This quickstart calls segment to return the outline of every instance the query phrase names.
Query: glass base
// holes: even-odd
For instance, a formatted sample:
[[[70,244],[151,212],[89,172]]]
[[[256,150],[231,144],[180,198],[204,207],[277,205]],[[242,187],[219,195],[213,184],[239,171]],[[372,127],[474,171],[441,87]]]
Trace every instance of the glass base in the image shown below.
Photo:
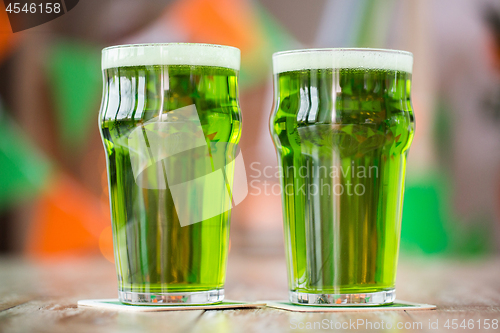
[[[224,289],[217,289],[215,290],[197,292],[183,292],[161,293],[147,293],[129,292],[119,291],[119,300],[123,303],[135,305],[196,305],[220,303],[224,298]]]
[[[383,291],[370,293],[344,294],[320,294],[306,293],[291,291],[289,293],[290,302],[303,305],[324,306],[369,306],[391,304],[395,299],[395,289],[392,289]]]

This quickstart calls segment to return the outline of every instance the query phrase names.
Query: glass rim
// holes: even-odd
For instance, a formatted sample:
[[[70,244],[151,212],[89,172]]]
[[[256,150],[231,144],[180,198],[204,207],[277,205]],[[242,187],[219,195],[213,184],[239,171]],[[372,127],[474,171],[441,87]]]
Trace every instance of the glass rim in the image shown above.
[[[310,49],[302,49],[282,51],[274,53],[272,57],[273,61],[273,73],[277,74],[290,71],[317,69],[327,69],[332,68],[336,69],[349,68],[396,70],[403,71],[411,73],[413,64],[413,53],[402,50],[374,48],[312,48]],[[371,56],[367,57],[368,53]]]
[[[102,70],[111,68],[135,66],[162,65],[180,65],[221,67],[239,71],[240,66],[241,51],[234,46],[200,43],[140,43],[138,44],[126,44],[109,46],[102,49]]]
[[[168,42],[164,43],[142,43],[122,44],[114,45],[103,48],[102,52],[113,49],[123,48],[140,47],[173,47],[178,45],[187,46],[197,46],[210,47],[221,48],[234,49],[239,51],[239,49],[233,46],[217,44],[203,43],[176,42]]]
[[[413,57],[412,53],[408,51],[392,49],[374,48],[358,48],[352,47],[354,48],[317,48],[301,49],[289,50],[281,51],[273,53],[273,57],[277,57],[283,55],[297,53],[302,53],[331,52],[342,52],[346,51],[367,52],[393,53],[396,54],[404,54]]]

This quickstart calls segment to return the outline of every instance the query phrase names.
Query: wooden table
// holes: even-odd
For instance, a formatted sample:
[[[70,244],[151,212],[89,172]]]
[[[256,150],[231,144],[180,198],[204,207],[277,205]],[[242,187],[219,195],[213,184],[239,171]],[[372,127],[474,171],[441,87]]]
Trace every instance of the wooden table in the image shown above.
[[[490,258],[472,261],[461,261],[449,259],[429,259],[401,258],[397,285],[398,299],[439,305],[436,311],[393,311],[371,312],[305,313],[290,312],[268,308],[243,310],[207,311],[174,311],[150,313],[134,313],[107,311],[77,307],[77,299],[116,298],[116,278],[113,264],[101,259],[67,259],[49,262],[35,262],[17,258],[0,258],[0,332],[149,332],[290,332],[313,331],[298,328],[298,323],[342,323],[362,319],[366,322],[390,323],[395,329],[398,322],[416,328],[393,331],[457,332],[500,332],[500,328],[484,330],[484,323],[500,318],[500,258]],[[227,299],[252,301],[287,298],[287,284],[285,262],[282,254],[270,255],[253,255],[232,252],[229,259],[226,292]],[[465,318],[467,325],[473,321],[473,327],[464,329],[460,327]],[[350,331],[364,331],[366,327],[349,327]],[[459,329],[445,328],[446,320],[451,327],[455,322]],[[437,321],[438,329],[428,328],[429,324]],[[415,323],[422,323],[422,330],[417,327]],[[392,331],[388,329],[380,329],[376,331]],[[483,326],[478,331],[478,322]]]

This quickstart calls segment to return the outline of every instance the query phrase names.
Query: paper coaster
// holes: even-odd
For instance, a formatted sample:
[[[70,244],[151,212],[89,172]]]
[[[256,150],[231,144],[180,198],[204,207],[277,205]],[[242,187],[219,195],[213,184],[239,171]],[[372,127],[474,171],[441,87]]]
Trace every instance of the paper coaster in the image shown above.
[[[413,310],[431,310],[436,309],[436,305],[422,304],[396,300],[391,305],[371,306],[319,306],[301,305],[297,305],[284,301],[262,301],[268,307],[289,311],[302,312],[350,312],[373,311],[390,311]]]
[[[218,304],[210,305],[129,305],[121,303],[118,299],[95,299],[91,300],[78,300],[78,307],[90,307],[102,309],[121,311],[144,312],[172,311],[191,310],[213,310],[230,309],[253,308],[257,308],[265,306],[265,303],[261,302],[249,303],[232,301],[228,300]]]

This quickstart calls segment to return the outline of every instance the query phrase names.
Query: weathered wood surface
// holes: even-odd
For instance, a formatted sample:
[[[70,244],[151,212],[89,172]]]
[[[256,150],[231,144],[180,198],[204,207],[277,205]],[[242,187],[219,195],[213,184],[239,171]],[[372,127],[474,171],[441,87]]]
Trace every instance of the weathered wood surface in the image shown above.
[[[466,332],[500,332],[500,327],[495,329],[491,325],[493,319],[500,319],[500,258],[492,258],[475,261],[457,261],[441,259],[427,259],[401,258],[397,286],[398,299],[439,305],[436,311],[401,311],[342,313],[297,313],[266,308],[247,310],[202,311],[204,310],[148,313],[129,313],[80,308],[76,306],[77,299],[116,298],[116,281],[114,265],[101,259],[68,259],[41,263],[18,258],[1,258],[0,263],[0,332],[145,332],[149,331],[174,332],[290,332],[313,331],[314,327],[322,331],[338,328],[347,331],[371,331]],[[285,263],[283,255],[268,256],[231,253],[228,268],[226,294],[227,299],[254,301],[266,299],[285,299],[287,295],[287,284]],[[457,329],[445,328],[447,320],[451,326],[456,323]],[[490,329],[484,329],[484,322],[490,322]],[[459,327],[465,321],[467,328]]]

